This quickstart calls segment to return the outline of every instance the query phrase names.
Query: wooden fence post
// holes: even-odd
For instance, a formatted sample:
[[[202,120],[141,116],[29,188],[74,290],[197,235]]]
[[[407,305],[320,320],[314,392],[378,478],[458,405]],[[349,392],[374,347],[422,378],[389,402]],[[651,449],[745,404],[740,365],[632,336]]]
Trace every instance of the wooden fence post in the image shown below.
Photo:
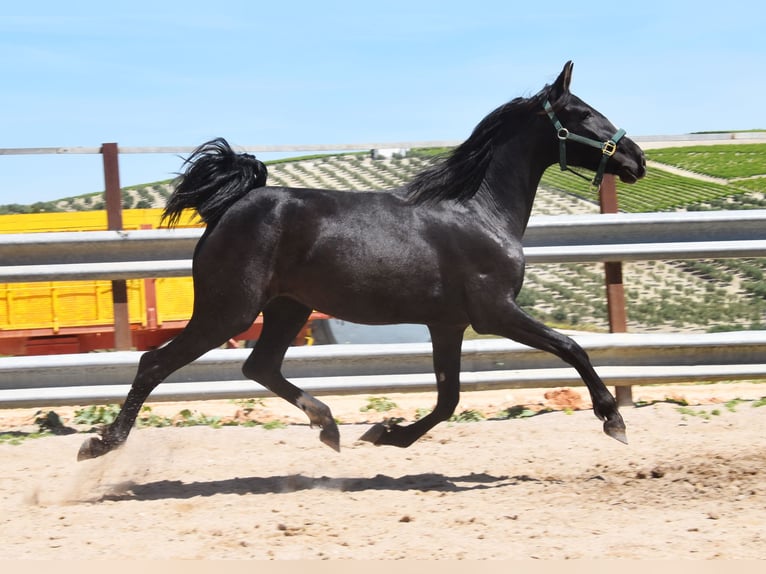
[[[123,226],[122,217],[122,203],[119,170],[118,148],[117,143],[102,143],[101,150],[104,170],[105,190],[105,199],[107,214],[107,230],[121,230]],[[132,346],[132,339],[130,329],[127,289],[127,284],[125,280],[112,280],[112,293],[114,316],[114,342],[116,350],[130,350]]]
[[[613,262],[609,261],[604,263],[605,281],[609,326],[612,333],[620,333],[627,332],[627,319],[622,269],[622,262]],[[600,213],[618,213],[618,202],[615,175],[606,174],[599,189]],[[634,405],[631,386],[619,386],[614,389],[618,406],[630,406]]]

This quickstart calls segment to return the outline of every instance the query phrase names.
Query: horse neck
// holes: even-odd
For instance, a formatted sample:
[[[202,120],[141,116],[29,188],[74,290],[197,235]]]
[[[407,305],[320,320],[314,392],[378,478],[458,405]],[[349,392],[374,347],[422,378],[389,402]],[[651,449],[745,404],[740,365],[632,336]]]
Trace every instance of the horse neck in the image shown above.
[[[511,137],[507,142],[498,148],[487,170],[480,193],[491,204],[493,211],[497,212],[512,235],[521,238],[528,223],[539,183],[545,169],[556,161],[550,158],[550,145],[544,145],[549,137],[545,138],[536,137],[528,133],[520,133]]]

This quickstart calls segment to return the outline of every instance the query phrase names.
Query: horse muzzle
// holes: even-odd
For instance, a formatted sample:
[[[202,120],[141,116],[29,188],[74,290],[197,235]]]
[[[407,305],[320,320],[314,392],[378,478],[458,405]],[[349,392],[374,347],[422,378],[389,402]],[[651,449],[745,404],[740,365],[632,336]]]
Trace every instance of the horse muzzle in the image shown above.
[[[638,156],[635,161],[628,160],[623,162],[616,174],[622,182],[631,184],[646,176],[646,160],[645,156],[638,146],[636,146]]]

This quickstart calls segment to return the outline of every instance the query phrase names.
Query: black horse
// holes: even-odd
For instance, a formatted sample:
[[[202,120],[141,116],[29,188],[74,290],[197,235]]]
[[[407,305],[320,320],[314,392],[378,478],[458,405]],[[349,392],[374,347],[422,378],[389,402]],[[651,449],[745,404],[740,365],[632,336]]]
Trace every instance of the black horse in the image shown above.
[[[417,323],[429,326],[438,394],[435,410],[411,425],[374,425],[362,438],[375,444],[406,447],[453,413],[458,402],[461,347],[464,331],[470,324],[477,332],[500,335],[556,355],[577,369],[589,390],[595,411],[608,435],[625,443],[625,425],[614,400],[578,344],[532,318],[515,303],[523,281],[525,263],[521,242],[543,170],[558,161],[597,171],[597,180],[607,172],[630,184],[645,175],[645,158],[640,148],[594,109],[569,92],[573,63],[568,62],[555,82],[529,98],[517,98],[496,109],[480,122],[468,139],[441,162],[423,171],[408,185],[383,193],[266,187],[266,166],[249,154],[236,154],[222,138],[204,144],[187,159],[187,168],[162,214],[172,226],[185,208],[195,209],[207,226],[194,252],[193,271],[195,297],[193,314],[185,330],[165,346],[142,354],[132,387],[116,420],[98,438],[90,437],[80,448],[78,460],[101,456],[124,443],[146,398],[168,375],[248,328],[263,311],[263,333],[243,367],[243,373],[304,411],[311,424],[321,427],[320,440],[339,451],[339,433],[329,407],[284,379],[280,368],[287,348],[314,309],[352,322],[374,324]]]

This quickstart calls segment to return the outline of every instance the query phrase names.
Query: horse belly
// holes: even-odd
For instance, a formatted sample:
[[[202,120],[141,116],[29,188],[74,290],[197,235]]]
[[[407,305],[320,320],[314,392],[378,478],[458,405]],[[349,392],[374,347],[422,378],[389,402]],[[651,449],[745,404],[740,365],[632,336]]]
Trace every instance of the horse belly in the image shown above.
[[[293,271],[288,293],[308,306],[347,321],[371,324],[409,323],[462,322],[466,318],[461,306],[462,290],[457,284],[447,281],[433,260],[403,249],[397,252],[375,250],[375,254],[358,250],[353,254],[320,253]]]

